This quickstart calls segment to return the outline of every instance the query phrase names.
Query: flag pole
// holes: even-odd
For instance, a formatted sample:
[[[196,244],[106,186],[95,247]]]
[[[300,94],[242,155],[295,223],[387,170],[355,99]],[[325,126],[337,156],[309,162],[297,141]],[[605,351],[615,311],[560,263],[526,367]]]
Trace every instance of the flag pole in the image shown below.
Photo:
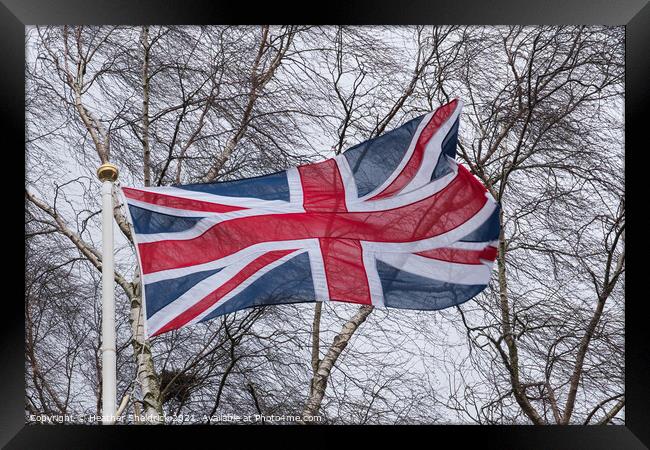
[[[102,343],[101,347],[102,361],[102,424],[111,424],[115,422],[116,406],[116,345],[115,322],[114,283],[113,213],[112,193],[113,182],[117,180],[118,174],[117,167],[107,162],[101,165],[97,170],[97,175],[102,184]]]

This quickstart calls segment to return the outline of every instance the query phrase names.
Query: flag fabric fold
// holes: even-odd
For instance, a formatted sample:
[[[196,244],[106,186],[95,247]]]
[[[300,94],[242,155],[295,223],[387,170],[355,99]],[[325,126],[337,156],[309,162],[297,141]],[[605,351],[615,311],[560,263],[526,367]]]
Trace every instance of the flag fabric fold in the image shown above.
[[[461,304],[478,294],[489,283],[499,232],[498,206],[482,184],[468,170],[455,161],[461,102],[454,100],[431,113],[413,119],[398,128],[353,147],[334,158],[259,177],[224,182],[146,188],[122,187],[142,275],[147,335],[152,336],[235,311],[261,305],[322,301],[335,301],[405,309],[434,310]]]

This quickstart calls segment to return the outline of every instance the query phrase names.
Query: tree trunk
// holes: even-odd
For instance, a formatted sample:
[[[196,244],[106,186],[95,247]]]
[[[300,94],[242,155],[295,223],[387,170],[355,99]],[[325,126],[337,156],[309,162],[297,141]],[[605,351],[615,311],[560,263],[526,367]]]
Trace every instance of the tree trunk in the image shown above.
[[[136,270],[133,286],[134,295],[130,297],[131,302],[130,321],[132,332],[132,341],[137,373],[137,380],[141,389],[144,420],[141,423],[160,424],[162,413],[162,404],[159,380],[155,372],[151,350],[149,342],[144,339],[144,316],[142,306],[141,284],[139,274]],[[140,41],[143,52],[143,60],[141,77],[143,99],[142,106],[142,131],[144,186],[150,186],[151,182],[149,132],[149,28],[145,26],[141,32]]]
[[[508,353],[507,357],[502,354],[510,373],[510,381],[512,386],[514,397],[527,417],[535,424],[543,424],[544,420],[535,409],[526,396],[526,390],[520,379],[520,375],[517,343],[513,335],[511,324],[511,319],[508,296],[508,292],[506,268],[506,255],[507,249],[505,237],[503,214],[501,209],[500,216],[501,229],[499,239],[499,249],[497,257],[499,292],[501,315],[502,335],[508,349]]]
[[[302,416],[306,418],[318,415],[322,402],[329,377],[331,371],[341,354],[348,344],[351,337],[372,311],[375,307],[363,305],[355,315],[344,324],[341,330],[334,339],[332,344],[323,359],[318,363],[318,367],[313,375],[311,383],[310,396],[303,410]]]
[[[143,95],[142,110],[142,125],[143,129],[142,133],[143,155],[144,181],[144,186],[150,186],[151,181],[150,158],[149,129],[149,49],[149,29],[146,25],[142,30],[141,35],[141,43],[143,50],[142,79],[141,79]]]
[[[312,355],[311,359],[313,374],[317,372],[320,361],[320,323],[322,312],[322,301],[318,301],[320,302],[316,302],[315,307],[313,323],[312,332]]]
[[[141,286],[139,276],[137,275],[133,286],[135,294],[131,299],[131,303],[130,322],[132,330],[132,345],[134,353],[137,370],[137,378],[142,394],[143,411],[145,418],[143,423],[157,424],[161,423],[162,409],[159,380],[155,372],[151,350],[149,342],[144,339],[144,317],[141,300]]]

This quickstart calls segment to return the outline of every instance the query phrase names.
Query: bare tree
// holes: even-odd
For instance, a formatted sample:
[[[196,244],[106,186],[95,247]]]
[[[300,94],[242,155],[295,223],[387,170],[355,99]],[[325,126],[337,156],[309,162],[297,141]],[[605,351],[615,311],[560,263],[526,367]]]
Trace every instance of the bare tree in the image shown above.
[[[623,30],[616,27],[474,27],[144,26],[82,27],[34,27],[27,31],[26,342],[27,414],[97,414],[101,409],[99,275],[101,270],[99,185],[94,178],[97,165],[109,161],[119,166],[123,185],[159,185],[227,180],[264,174],[335,155],[456,97],[465,99],[458,156],[501,203],[499,253],[493,284],[473,301],[443,312],[381,310],[350,305],[300,304],[251,309],[144,340],[139,272],[120,196],[114,195],[114,216],[120,230],[116,255],[118,363],[118,396],[128,400],[127,410],[148,416],[144,423],[159,423],[159,416],[182,417],[182,423],[220,423],[219,414],[297,416],[319,416],[327,423],[620,423],[624,409],[623,368],[624,198],[622,160]]]

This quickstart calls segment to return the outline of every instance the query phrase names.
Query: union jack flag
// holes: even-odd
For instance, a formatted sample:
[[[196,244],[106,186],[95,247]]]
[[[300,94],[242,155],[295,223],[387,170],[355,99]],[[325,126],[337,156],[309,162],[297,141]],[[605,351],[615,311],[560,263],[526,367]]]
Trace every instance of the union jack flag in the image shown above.
[[[499,233],[498,205],[484,187],[469,171],[455,161],[461,101],[454,100],[433,112],[413,119],[398,128],[353,147],[333,158],[260,177],[223,182],[146,188],[123,187],[142,276],[147,336],[153,336],[193,323],[205,321],[238,310],[261,305],[321,301],[335,301],[405,309],[434,310],[460,304],[483,290],[489,282]]]

